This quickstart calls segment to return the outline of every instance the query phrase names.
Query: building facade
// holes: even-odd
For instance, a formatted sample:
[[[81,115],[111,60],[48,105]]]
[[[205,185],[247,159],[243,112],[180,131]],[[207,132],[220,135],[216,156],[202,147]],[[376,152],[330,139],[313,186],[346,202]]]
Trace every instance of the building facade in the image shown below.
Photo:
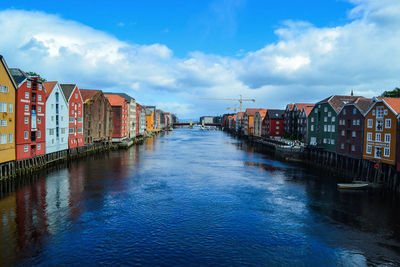
[[[96,142],[112,141],[112,134],[110,134],[110,127],[112,127],[112,108],[110,103],[101,90],[94,90],[82,89],[80,90],[84,103],[84,134],[85,144],[91,144]]]
[[[308,121],[308,138],[307,143],[312,146],[318,147],[332,152],[336,152],[337,136],[337,115],[341,108],[346,104],[359,98],[358,96],[345,96],[335,95],[327,98],[317,103],[316,103],[309,116]]]
[[[293,121],[294,121],[293,117],[293,112],[294,104],[287,104],[285,109],[285,113],[284,115],[285,119],[284,126],[285,124],[284,133],[287,136],[293,137]]]
[[[297,139],[299,140],[306,141],[308,138],[308,117],[312,110],[314,106],[314,104],[309,104],[301,109],[298,116],[297,121]]]
[[[118,95],[122,97],[127,101],[128,109],[128,137],[131,138],[135,138],[136,136],[136,126],[137,128],[136,121],[136,100],[132,97],[127,94],[123,93],[119,93],[107,92],[103,94],[109,94]]]
[[[73,148],[80,147],[84,145],[83,122],[83,100],[78,87],[76,84],[61,84],[61,88],[63,91],[65,97],[68,101],[69,122],[68,141],[68,145],[70,149]]]
[[[285,110],[268,110],[262,122],[262,131],[261,135],[268,138],[273,137],[283,137],[285,128],[284,129],[285,123]]]
[[[243,127],[243,131],[244,135],[253,135],[254,133],[254,117],[256,112],[266,110],[264,109],[259,109],[249,108],[245,111],[244,115],[242,127]]]
[[[128,122],[128,105],[126,99],[118,95],[108,94],[104,94],[105,98],[107,98],[112,107],[112,142],[119,142],[124,139],[128,138],[129,131]]]
[[[26,73],[19,69],[11,68],[10,71],[17,85],[16,98],[16,132],[15,136],[16,146],[16,159],[20,160],[38,156],[45,154],[45,146],[46,128],[45,124],[46,114],[46,91],[38,77],[32,77],[27,75]]]
[[[358,158],[362,158],[363,154],[364,134],[364,122],[365,120],[364,115],[372,105],[371,99],[365,98],[358,98],[356,100],[344,105],[337,116],[338,126],[338,130],[337,145],[336,150],[338,154],[344,155],[349,157]]]
[[[365,113],[364,134],[364,143],[363,158],[366,159],[391,165],[396,165],[397,132],[398,122],[397,120],[400,112],[400,98],[382,98],[372,98],[373,103],[370,109]]]
[[[254,118],[254,136],[261,137],[262,129],[262,123],[266,115],[267,111],[268,110],[264,109],[256,112]]]
[[[44,82],[43,84],[46,90],[47,95],[46,104],[46,135],[45,139],[46,143],[46,154],[64,150],[68,149],[69,118],[68,102],[64,95],[59,83],[55,81],[51,82]]]
[[[9,70],[4,58],[0,55],[1,66],[0,69],[0,163],[16,160],[15,141],[15,133],[16,121],[15,102],[16,96],[17,86]]]

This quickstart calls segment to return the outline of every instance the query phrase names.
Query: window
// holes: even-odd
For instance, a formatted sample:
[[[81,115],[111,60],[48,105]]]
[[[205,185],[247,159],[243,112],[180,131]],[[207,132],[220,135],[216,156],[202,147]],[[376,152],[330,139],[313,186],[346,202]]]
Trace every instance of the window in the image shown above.
[[[29,117],[24,117],[24,124],[29,124]]]
[[[343,109],[343,115],[346,115],[346,109]]]
[[[41,101],[42,99],[42,97],[39,93],[38,97],[38,101]]]
[[[41,131],[39,129],[37,133],[37,138],[41,138]]]
[[[13,143],[13,135],[11,132],[9,135],[9,143]]]
[[[334,132],[335,132],[335,125],[332,125],[331,127],[331,131]]]
[[[327,143],[327,139],[325,137],[323,140],[324,145],[325,144]]]
[[[37,123],[40,124],[41,124],[41,118],[37,118]]]
[[[279,126],[276,126],[277,131],[279,128]]]
[[[375,110],[372,110],[372,115],[375,116],[376,114]]]
[[[49,129],[49,135],[54,135],[54,129]]]
[[[386,157],[390,157],[390,148],[385,147],[384,150],[384,156]]]
[[[372,153],[372,146],[371,145],[367,145],[367,152],[365,153],[370,154]]]
[[[7,112],[7,103],[3,102],[0,102],[0,112]]]
[[[78,128],[78,133],[83,133],[83,128]]]
[[[29,135],[28,131],[24,131],[24,139],[27,140],[29,136]]]
[[[71,114],[74,115],[74,110],[71,110]]]
[[[331,122],[335,122],[335,117],[332,117],[331,120]]]
[[[82,117],[80,117],[78,121],[81,122],[82,121]],[[278,121],[276,123],[278,126],[280,122]]]
[[[29,149],[28,145],[24,145],[24,151],[25,153],[29,151]]]
[[[29,104],[28,106],[26,103],[24,111],[25,110],[27,112],[29,112]]]
[[[375,147],[375,158],[381,158],[381,149],[382,151],[381,147]]]
[[[311,129],[309,130],[314,131],[314,125],[311,125]]]
[[[81,106],[80,102],[78,105],[79,109]]]
[[[69,128],[69,134],[73,134],[74,132],[74,128]]]
[[[41,150],[41,144],[37,144],[37,149],[40,150]]]
[[[386,119],[385,122],[385,128],[391,128],[391,119]]]
[[[381,139],[381,133],[376,133],[375,141],[379,141],[380,143]]]
[[[353,126],[357,125],[356,124],[356,120],[353,120]]]
[[[314,122],[314,117],[311,117],[311,122]]]
[[[40,84],[38,86],[40,92],[42,89],[42,84]]]
[[[31,81],[27,81],[27,88],[31,88]]]
[[[324,125],[324,132],[327,132],[327,125]]]
[[[342,130],[341,133],[342,136],[345,136],[345,130]]]
[[[331,112],[328,112],[328,117],[331,117],[332,116]]]
[[[327,117],[324,117],[324,122],[327,122]]]
[[[324,107],[324,112],[327,112],[327,107]]]
[[[372,128],[373,126],[373,120],[372,119],[368,119],[367,122],[367,126],[368,128]]]
[[[351,145],[351,151],[353,151],[354,153],[355,149],[355,145]]]
[[[376,114],[376,118],[378,119],[382,119],[384,115],[383,111],[383,107],[382,106],[378,106],[376,109],[377,113]]]
[[[51,120],[53,123],[54,119],[54,116],[51,116]]]
[[[6,86],[0,85],[0,92],[3,93],[8,93],[9,92],[9,88]]]
[[[65,134],[65,128],[61,128],[61,134]]]
[[[315,108],[314,113],[318,113],[318,110],[316,109]]]
[[[79,94],[75,93],[75,99],[78,99],[78,95]]]
[[[355,116],[357,111],[356,108],[353,108],[353,113]]]
[[[29,99],[29,92],[25,92],[25,99]]]
[[[0,123],[1,128],[2,127],[6,127],[7,125],[7,120],[1,120]]]
[[[384,111],[384,115],[388,115],[388,110],[386,108]]]
[[[341,143],[341,148],[343,151],[344,147],[344,143]]]
[[[358,118],[357,123],[358,127],[360,124],[360,120]]]
[[[276,131],[276,135],[279,135],[279,133],[280,132]]]
[[[331,125],[328,125],[327,127],[327,131],[330,132],[331,132]]]
[[[385,134],[385,142],[390,143],[391,139],[391,135],[389,134]]]
[[[74,122],[74,117],[69,117],[69,122]]]
[[[373,133],[369,132],[367,134],[367,141],[372,141],[372,134]]]
[[[13,104],[9,104],[9,113],[13,113]]]
[[[356,131],[352,131],[352,137],[356,137]]]
[[[1,134],[1,138],[0,143],[3,144],[7,144],[7,134]]]
[[[41,112],[41,106],[38,106],[38,112]]]
[[[383,120],[381,119],[377,119],[376,122],[376,131],[383,131]]]
[[[331,144],[334,145],[335,144],[335,140],[333,139],[331,139]]]

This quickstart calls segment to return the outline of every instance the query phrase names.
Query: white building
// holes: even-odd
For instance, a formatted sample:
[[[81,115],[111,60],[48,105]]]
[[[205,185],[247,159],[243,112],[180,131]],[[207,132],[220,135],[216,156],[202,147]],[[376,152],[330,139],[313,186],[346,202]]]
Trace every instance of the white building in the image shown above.
[[[60,86],[59,82],[44,82],[43,84],[47,92],[46,107],[46,154],[68,149],[68,130],[69,124],[68,107],[68,103]]]

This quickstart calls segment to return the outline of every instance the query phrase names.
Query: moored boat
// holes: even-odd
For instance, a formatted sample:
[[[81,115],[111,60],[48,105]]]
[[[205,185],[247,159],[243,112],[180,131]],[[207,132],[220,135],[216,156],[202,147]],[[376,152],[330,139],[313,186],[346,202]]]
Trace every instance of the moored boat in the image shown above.
[[[370,186],[369,185],[368,183],[345,183],[341,184],[337,184],[338,188],[341,189],[348,189],[355,190],[366,189]]]

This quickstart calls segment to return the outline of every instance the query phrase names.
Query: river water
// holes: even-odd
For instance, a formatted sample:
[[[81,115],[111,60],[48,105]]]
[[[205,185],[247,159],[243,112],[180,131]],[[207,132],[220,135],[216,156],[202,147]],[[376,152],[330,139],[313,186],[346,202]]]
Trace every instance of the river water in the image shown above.
[[[69,265],[158,265],[181,266],[194,265],[309,266],[363,266],[367,265],[390,266],[400,265],[400,210],[398,200],[378,192],[338,192],[333,177],[300,166],[280,162],[267,155],[255,152],[253,148],[223,132],[179,129],[163,136],[147,139],[144,144],[125,151],[117,151],[104,155],[98,155],[46,173],[0,199],[0,265]]]

